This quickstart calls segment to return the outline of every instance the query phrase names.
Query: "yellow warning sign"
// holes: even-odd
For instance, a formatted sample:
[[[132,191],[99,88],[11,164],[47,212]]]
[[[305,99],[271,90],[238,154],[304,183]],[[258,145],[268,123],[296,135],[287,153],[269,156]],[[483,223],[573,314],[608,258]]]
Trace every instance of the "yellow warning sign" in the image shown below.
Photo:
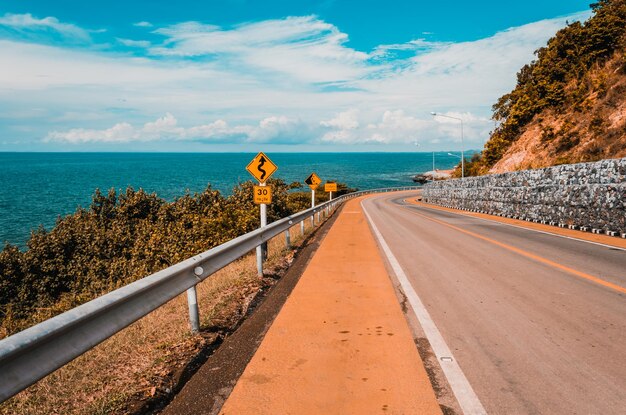
[[[255,204],[271,204],[272,200],[272,192],[270,186],[259,186],[255,185],[253,191],[254,192],[253,197]]]
[[[326,182],[324,188],[325,186],[325,192],[337,192],[337,183],[332,183]]]
[[[315,174],[317,173],[311,173],[313,174],[309,175],[305,182],[312,190],[315,190],[321,182],[321,179]]]
[[[265,183],[269,178],[278,168],[263,152],[259,152],[249,164],[246,168],[249,173],[256,179],[261,183]]]

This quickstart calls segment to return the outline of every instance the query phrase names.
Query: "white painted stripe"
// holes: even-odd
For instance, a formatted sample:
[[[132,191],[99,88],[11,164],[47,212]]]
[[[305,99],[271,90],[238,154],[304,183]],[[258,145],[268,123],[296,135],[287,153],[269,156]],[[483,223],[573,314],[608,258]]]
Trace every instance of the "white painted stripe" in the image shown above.
[[[586,240],[541,230],[531,228],[499,221],[458,212],[445,211],[445,212],[489,222],[526,230],[554,236],[571,240],[600,246],[623,251],[626,251],[626,249],[618,246],[605,244],[598,242]],[[427,206],[419,206],[406,202],[406,198],[402,200],[408,208],[422,208],[433,211],[439,212],[443,211],[438,209]]]
[[[410,283],[405,273],[373,221],[362,202],[361,206],[378,241],[401,285],[403,291],[432,347],[433,351],[464,414],[469,415],[476,415],[487,414],[479,399],[472,388],[449,348],[419,297]]]

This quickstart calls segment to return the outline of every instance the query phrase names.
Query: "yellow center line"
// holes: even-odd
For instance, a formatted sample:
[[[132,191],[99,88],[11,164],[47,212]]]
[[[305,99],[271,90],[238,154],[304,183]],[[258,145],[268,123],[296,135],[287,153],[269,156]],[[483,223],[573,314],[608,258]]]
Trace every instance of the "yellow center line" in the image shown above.
[[[480,219],[487,220],[537,231],[557,236],[564,237],[580,241],[593,243],[622,249],[626,249],[626,239],[599,234],[592,234],[577,230],[573,230],[566,228],[555,227],[555,226],[497,216],[478,212],[464,211],[452,208],[448,208],[441,206],[419,202],[412,198],[408,198],[403,200],[410,204],[432,210],[438,210],[453,213],[457,215],[475,217]]]
[[[493,244],[523,256],[565,272],[609,288],[622,293],[626,294],[626,288],[621,286],[604,280],[594,276],[574,269],[550,260],[515,247],[467,230],[461,228],[417,212],[413,210],[408,210],[412,213],[426,219],[466,234]]]

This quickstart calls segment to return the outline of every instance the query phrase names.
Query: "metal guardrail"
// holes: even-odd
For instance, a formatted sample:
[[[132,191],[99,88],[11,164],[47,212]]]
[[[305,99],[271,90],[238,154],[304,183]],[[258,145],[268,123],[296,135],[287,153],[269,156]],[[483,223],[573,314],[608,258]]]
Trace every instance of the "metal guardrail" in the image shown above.
[[[320,223],[320,214],[328,215],[341,203],[352,198],[373,193],[419,189],[421,187],[398,187],[362,191],[348,194],[272,223],[267,226],[243,235],[209,250],[95,299],[0,341],[0,403],[26,388],[64,365],[167,302],[188,290],[188,298],[192,330],[198,319],[194,286],[227,265],[250,252],[258,246],[310,217],[314,223],[316,214]]]

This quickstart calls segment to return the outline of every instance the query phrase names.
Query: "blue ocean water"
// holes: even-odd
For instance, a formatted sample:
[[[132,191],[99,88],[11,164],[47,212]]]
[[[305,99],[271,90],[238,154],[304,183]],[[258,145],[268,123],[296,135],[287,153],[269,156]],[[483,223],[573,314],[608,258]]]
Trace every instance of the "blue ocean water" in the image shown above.
[[[227,195],[237,183],[251,179],[245,168],[255,154],[244,153],[0,153],[0,246],[7,242],[24,247],[32,229],[36,229],[40,224],[49,229],[53,226],[57,217],[73,213],[79,206],[88,207],[95,188],[106,190],[111,188],[124,189],[129,186],[156,193],[164,199],[171,200],[182,195],[188,188],[192,193],[204,190],[208,183]],[[361,189],[405,185],[412,185],[412,175],[432,169],[432,153],[267,153],[272,161],[279,166],[274,176],[289,182],[302,181],[312,172],[316,172],[323,180],[336,180]],[[437,169],[451,169],[459,160],[444,153],[435,153],[435,160]]]

